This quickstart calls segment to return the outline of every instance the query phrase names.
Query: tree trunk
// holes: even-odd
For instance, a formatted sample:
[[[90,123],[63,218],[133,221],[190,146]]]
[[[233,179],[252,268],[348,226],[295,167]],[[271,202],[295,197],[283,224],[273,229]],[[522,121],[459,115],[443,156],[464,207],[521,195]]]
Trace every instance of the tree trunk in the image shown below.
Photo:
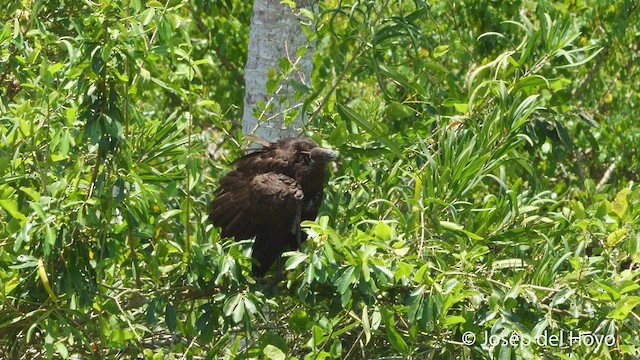
[[[302,28],[301,21],[311,21],[307,18],[299,15],[300,9],[313,10],[312,0],[295,0],[296,8],[294,9],[278,0],[255,0],[253,7],[247,62],[245,68],[245,89],[243,123],[243,133],[255,135],[267,141],[275,141],[282,138],[300,135],[304,119],[301,109],[304,97],[294,99],[294,89],[290,82],[294,80],[308,85],[312,68],[312,54],[315,47],[315,41],[309,41]],[[267,93],[268,72],[271,67],[279,73],[278,61],[285,57],[295,69],[287,75],[272,94]],[[300,47],[307,47],[306,53],[300,57],[296,56]],[[258,101],[262,101],[269,110],[257,108]],[[285,118],[293,121],[285,126]]]

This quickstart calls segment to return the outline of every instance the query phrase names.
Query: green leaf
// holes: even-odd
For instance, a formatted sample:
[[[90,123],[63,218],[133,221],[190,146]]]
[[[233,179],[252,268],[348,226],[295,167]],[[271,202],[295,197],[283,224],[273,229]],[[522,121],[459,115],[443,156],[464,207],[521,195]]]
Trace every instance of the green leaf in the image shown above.
[[[410,293],[409,299],[408,306],[409,304],[408,319],[409,323],[412,324],[421,319],[424,304],[423,299],[425,291],[428,288],[424,285],[422,285],[417,288]]]
[[[202,107],[217,106],[218,104],[218,103],[212,100],[206,99],[208,100],[205,100],[201,101],[196,104],[197,107]]]
[[[466,323],[466,319],[464,317],[456,315],[452,315],[448,316],[445,316],[441,322],[441,326],[447,327],[453,325]]]
[[[408,346],[402,337],[397,331],[393,325],[387,325],[386,328],[387,333],[387,337],[390,343],[393,347],[395,349],[401,353],[408,353]]]
[[[268,345],[264,348],[263,353],[267,359],[274,360],[285,360],[286,356],[284,352],[278,348],[272,345]]]
[[[440,45],[435,48],[433,52],[433,57],[436,58],[440,57],[446,54],[449,50],[449,46],[447,45]]]
[[[461,232],[469,237],[470,239],[475,240],[484,240],[484,237],[478,235],[472,232],[465,230],[461,230]]]
[[[177,326],[177,317],[175,309],[171,303],[167,303],[165,311],[165,322],[167,326],[168,330],[172,332],[176,330]]]
[[[401,119],[410,117],[416,114],[416,111],[411,107],[396,101],[390,101],[385,108],[385,112],[386,116],[392,119]]]
[[[569,203],[577,219],[585,219],[586,217],[584,206],[580,201],[575,200],[571,200]]]
[[[156,310],[158,303],[157,299],[154,299],[149,302],[149,304],[147,308],[146,315],[145,319],[148,324],[154,324],[157,322],[156,315]]]
[[[582,65],[590,61],[598,55],[604,48],[599,48],[588,56],[585,57],[578,61],[569,61],[569,64],[557,66],[556,68],[561,69],[575,67]],[[588,49],[583,49],[586,50]]]
[[[542,87],[545,88],[549,88],[550,84],[547,79],[539,75],[529,75],[518,79],[516,83],[512,87],[509,92],[512,94],[515,94],[521,91],[526,90],[537,89]]]
[[[324,338],[324,334],[322,328],[316,325],[314,325],[312,329],[314,347],[318,346],[323,342]]]
[[[394,313],[385,306],[381,306],[380,311],[382,316],[382,320],[385,325],[386,332],[388,341],[389,341],[393,348],[401,353],[408,353],[408,346],[402,337],[397,331],[395,327]]]
[[[0,201],[0,207],[4,208],[11,216],[15,218],[21,222],[23,222],[26,220],[26,216],[19,212],[18,208],[18,204],[16,200],[13,200],[3,199],[1,200]]]
[[[575,290],[567,287],[565,287],[555,294],[552,301],[551,306],[555,306],[566,303],[565,302],[565,301],[575,294]]]
[[[408,78],[395,69],[385,64],[381,63],[377,63],[379,72],[384,76],[388,77],[400,85],[408,89],[411,89],[423,96],[427,96],[425,89],[421,85],[414,81],[409,80]]]
[[[607,317],[618,321],[622,321],[626,319],[629,314],[640,302],[640,296],[632,296],[627,298],[626,298],[619,303],[617,307],[607,315]]]
[[[440,226],[445,229],[450,230],[457,231],[462,230],[465,228],[463,226],[452,222],[446,221],[440,221]]]
[[[280,82],[280,78],[278,77],[275,77],[268,79],[265,86],[268,94],[274,94]]]
[[[349,107],[339,103],[337,105],[337,109],[340,114],[344,119],[352,121],[356,123],[360,126],[366,131],[370,134],[375,136],[376,139],[386,145],[393,153],[398,155],[401,153],[399,149],[394,142],[392,142],[388,134],[384,134],[378,130],[378,129],[371,121],[366,119],[361,115]]]
[[[429,269],[429,264],[427,263],[423,265],[415,272],[414,279],[417,283],[422,283],[425,279],[425,275],[427,279],[429,276],[427,273]]]
[[[374,229],[375,236],[380,239],[384,241],[388,241],[390,240],[392,235],[392,231],[391,227],[382,221],[378,221]]]
[[[611,204],[611,210],[619,217],[617,218],[623,219],[629,205],[627,200],[629,189],[624,188],[618,192],[614,200]]]
[[[170,218],[177,215],[182,213],[182,210],[177,209],[173,209],[168,211],[167,211],[160,214],[158,223],[160,223],[164,222]]]
[[[41,196],[39,192],[30,188],[24,187],[20,187],[21,192],[22,191],[30,197],[35,201],[39,201]]]
[[[45,238],[48,245],[52,247],[55,246],[56,238],[53,228],[48,224],[46,224],[45,227]]]
[[[283,58],[278,59],[278,67],[280,71],[280,72],[284,73],[288,72],[291,67],[291,63],[288,58],[284,57],[281,57]]]
[[[618,287],[619,293],[622,295],[638,289],[640,289],[640,285],[634,281],[626,280],[621,283]]]
[[[344,121],[339,121],[336,125],[336,126],[331,132],[329,136],[329,143],[334,144],[332,145],[338,146],[343,145],[347,139],[347,137],[348,133],[346,125]]]
[[[261,335],[258,341],[258,347],[263,350],[270,345],[275,347],[282,351],[283,353],[287,353],[289,351],[286,340],[279,335],[275,333],[271,332],[266,332],[262,335]]]
[[[172,38],[173,34],[173,28],[169,19],[167,15],[162,15],[160,22],[159,20],[158,33],[160,38],[163,43],[169,43]]]
[[[55,348],[58,353],[63,359],[67,359],[69,356],[67,347],[61,342],[57,342],[53,344]]]
[[[621,297],[618,291],[611,285],[602,281],[597,281],[596,279],[595,284],[597,284],[597,287],[606,292],[607,296],[601,296],[602,299],[617,301]],[[597,295],[593,295],[597,297],[599,296]]]
[[[612,247],[616,245],[623,240],[624,240],[629,232],[629,229],[623,228],[622,229],[618,229],[612,232],[607,236],[607,241],[606,239],[607,246]]]
[[[342,274],[336,283],[336,285],[340,294],[344,294],[350,286],[356,279],[353,275],[355,268],[354,266],[349,266]]]
[[[292,270],[296,268],[302,263],[308,259],[308,255],[304,253],[296,252],[292,252],[292,256],[288,258],[285,264],[285,269],[288,270]],[[286,253],[282,255],[286,255],[288,253]]]
[[[54,74],[59,71],[59,70],[63,68],[64,64],[60,63],[55,63],[48,67],[47,70],[50,74]]]
[[[428,59],[424,59],[420,64],[426,71],[431,73],[438,77],[443,78],[449,71],[449,70],[439,63]]]
[[[309,322],[309,317],[307,311],[301,308],[294,310],[289,319],[289,323],[294,330],[301,331],[305,331]]]
[[[149,8],[157,8],[161,9],[165,6],[162,3],[156,0],[154,0],[146,2],[146,6]]]
[[[250,314],[255,314],[257,311],[257,309],[253,300],[249,297],[245,297],[243,301],[246,311]]]
[[[361,322],[365,336],[365,344],[368,344],[371,339],[371,327],[368,314],[368,309],[366,305],[364,305],[362,311]]]
[[[239,323],[242,319],[245,313],[245,309],[244,305],[243,296],[242,294],[235,294],[235,295],[227,299],[224,306],[223,311],[226,316],[230,316],[235,323]]]
[[[342,352],[342,343],[339,339],[335,339],[332,344],[330,349],[330,353],[332,357],[332,358],[336,359],[341,358]]]

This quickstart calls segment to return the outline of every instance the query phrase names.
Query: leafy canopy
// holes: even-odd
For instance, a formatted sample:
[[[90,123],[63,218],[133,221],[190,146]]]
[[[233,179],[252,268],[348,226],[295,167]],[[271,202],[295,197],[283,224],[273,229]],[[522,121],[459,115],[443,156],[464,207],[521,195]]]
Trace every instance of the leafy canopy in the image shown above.
[[[580,357],[617,358],[638,356],[639,247],[638,126],[638,5],[631,0],[609,5],[594,1],[536,2],[453,2],[321,1],[317,14],[306,14],[317,22],[314,74],[310,86],[293,85],[306,99],[310,133],[318,143],[340,151],[341,161],[333,170],[319,219],[303,223],[309,237],[302,251],[285,254],[286,281],[277,286],[250,277],[250,241],[220,240],[219,231],[206,221],[206,208],[218,179],[228,171],[228,163],[242,153],[239,120],[250,5],[239,1],[67,1],[13,1],[0,15],[0,241],[0,357],[13,358],[31,353],[35,358],[89,357],[318,359],[323,358],[491,358]],[[558,347],[548,343],[503,343],[503,339],[532,339],[574,331],[616,341],[614,345],[582,341]],[[295,81],[296,66],[284,57],[267,86]]]

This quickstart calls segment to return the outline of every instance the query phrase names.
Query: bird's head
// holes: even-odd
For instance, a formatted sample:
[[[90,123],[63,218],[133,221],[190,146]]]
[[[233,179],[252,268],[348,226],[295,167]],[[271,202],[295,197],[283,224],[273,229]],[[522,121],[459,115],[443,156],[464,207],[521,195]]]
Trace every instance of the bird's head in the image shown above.
[[[298,155],[303,155],[304,163],[315,165],[323,165],[338,159],[338,154],[332,150],[321,147],[315,142],[313,140],[306,138],[294,138],[292,139],[286,139],[282,141],[288,141]]]
[[[309,157],[313,163],[320,163],[322,164],[337,160],[338,156],[336,152],[325,148],[319,147],[315,147],[309,151]]]

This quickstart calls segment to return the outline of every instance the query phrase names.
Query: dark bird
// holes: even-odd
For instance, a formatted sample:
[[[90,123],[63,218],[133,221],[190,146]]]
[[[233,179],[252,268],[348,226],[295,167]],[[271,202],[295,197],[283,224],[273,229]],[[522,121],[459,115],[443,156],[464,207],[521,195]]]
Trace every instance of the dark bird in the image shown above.
[[[253,276],[263,276],[284,251],[299,249],[306,236],[301,230],[300,225],[301,221],[315,219],[322,201],[326,164],[338,158],[335,152],[318,146],[314,141],[306,138],[286,138],[274,143],[265,143],[262,148],[234,161],[235,170],[231,171],[220,180],[215,199],[210,204],[209,220],[216,226],[222,228],[221,237],[233,237],[237,240],[255,238],[252,255],[259,265],[253,265]]]

